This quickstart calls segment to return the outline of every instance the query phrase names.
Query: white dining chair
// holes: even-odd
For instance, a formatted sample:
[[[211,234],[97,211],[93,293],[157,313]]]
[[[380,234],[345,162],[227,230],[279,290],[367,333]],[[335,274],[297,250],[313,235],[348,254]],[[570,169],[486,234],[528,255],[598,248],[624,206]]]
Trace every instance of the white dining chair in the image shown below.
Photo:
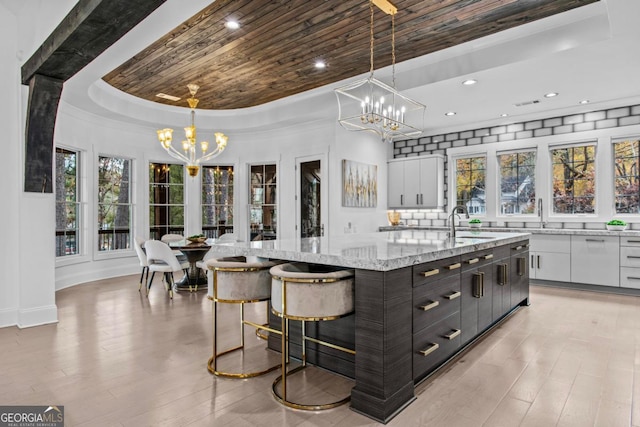
[[[148,296],[155,272],[163,272],[165,279],[165,285],[172,300],[173,297],[173,288],[174,280],[173,273],[183,270],[184,274],[188,274],[189,263],[185,261],[181,263],[167,244],[161,241],[154,240],[150,240],[145,243],[145,247],[148,263],[148,270],[152,272],[152,276],[147,285],[147,294]]]

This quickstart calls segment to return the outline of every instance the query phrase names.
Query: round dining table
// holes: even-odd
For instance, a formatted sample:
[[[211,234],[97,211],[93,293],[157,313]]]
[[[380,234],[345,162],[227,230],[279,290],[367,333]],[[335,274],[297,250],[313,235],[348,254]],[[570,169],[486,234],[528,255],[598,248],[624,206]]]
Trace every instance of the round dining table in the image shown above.
[[[184,254],[189,264],[187,272],[182,279],[174,283],[174,291],[190,291],[207,290],[207,279],[206,275],[201,269],[196,266],[197,262],[203,259],[205,255],[209,250],[211,246],[206,243],[192,243],[186,240],[177,241],[169,243],[170,247],[177,250]]]

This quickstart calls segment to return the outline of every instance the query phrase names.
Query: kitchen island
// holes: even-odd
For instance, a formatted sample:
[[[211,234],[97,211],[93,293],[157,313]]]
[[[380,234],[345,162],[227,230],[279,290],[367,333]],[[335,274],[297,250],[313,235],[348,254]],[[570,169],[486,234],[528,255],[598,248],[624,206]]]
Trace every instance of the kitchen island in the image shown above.
[[[351,393],[351,408],[384,424],[415,399],[414,386],[519,306],[529,304],[528,233],[482,232],[460,232],[454,240],[443,231],[405,230],[315,238],[234,243],[214,245],[214,252],[222,256],[251,256],[351,268],[355,269],[355,313],[338,321],[319,322],[311,334],[357,350],[354,357],[331,349],[309,348],[307,361],[355,379],[355,385]],[[292,355],[299,349],[295,346],[296,331],[292,330]],[[279,338],[274,338],[270,348],[279,349]],[[269,321],[274,325],[280,323],[274,318]]]

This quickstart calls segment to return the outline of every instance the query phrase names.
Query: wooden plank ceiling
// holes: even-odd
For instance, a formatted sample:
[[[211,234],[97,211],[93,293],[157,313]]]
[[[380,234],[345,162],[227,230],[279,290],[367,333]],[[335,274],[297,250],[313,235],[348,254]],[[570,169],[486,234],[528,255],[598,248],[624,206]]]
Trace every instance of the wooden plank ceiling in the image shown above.
[[[365,0],[218,0],[103,77],[106,82],[131,95],[168,105],[186,106],[187,83],[200,84],[198,108],[221,110],[256,106],[361,74],[369,72],[370,18],[369,2]],[[395,18],[396,62],[404,61],[588,4],[597,0],[394,0],[398,12]],[[374,67],[378,69],[391,64],[391,18],[374,6]],[[228,30],[224,24],[230,17],[242,24],[238,30]],[[171,101],[156,97],[159,92],[180,97],[181,101]],[[315,61],[322,59],[328,66],[322,70],[314,68]]]

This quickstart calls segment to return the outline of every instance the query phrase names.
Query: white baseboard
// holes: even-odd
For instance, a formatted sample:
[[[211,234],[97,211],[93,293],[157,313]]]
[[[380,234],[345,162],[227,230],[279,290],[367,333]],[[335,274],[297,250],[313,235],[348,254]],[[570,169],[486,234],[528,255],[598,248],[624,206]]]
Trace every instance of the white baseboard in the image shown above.
[[[24,328],[48,324],[54,323],[58,323],[57,310],[56,304],[52,305],[34,308],[18,310],[17,326],[20,328]]]
[[[17,325],[17,317],[18,319],[17,309],[13,308],[9,309],[4,309],[0,310],[0,328],[6,327],[13,326]]]

